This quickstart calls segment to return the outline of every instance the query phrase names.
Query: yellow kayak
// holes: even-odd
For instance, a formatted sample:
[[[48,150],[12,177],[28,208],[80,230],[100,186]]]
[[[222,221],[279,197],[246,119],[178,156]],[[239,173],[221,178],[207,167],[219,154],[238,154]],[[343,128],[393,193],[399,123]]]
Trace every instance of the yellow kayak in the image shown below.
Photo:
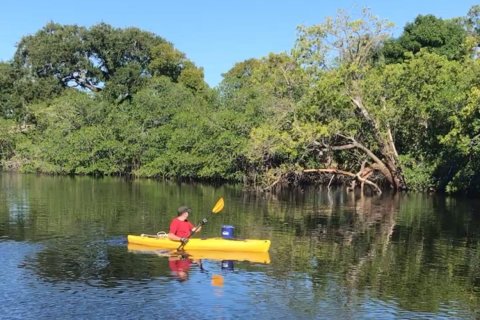
[[[191,238],[184,247],[185,251],[196,250],[218,251],[231,252],[268,252],[270,245],[270,240],[246,239],[235,239],[213,238],[200,239],[198,238]],[[171,240],[166,237],[160,237],[149,235],[142,235],[138,236],[134,235],[128,235],[128,243],[167,249],[175,249],[179,247],[180,242]]]
[[[217,260],[221,261],[226,260],[243,261],[247,261],[255,263],[270,264],[270,257],[268,252],[234,252],[203,250],[190,250],[186,252],[186,253],[190,259],[196,260],[200,259],[213,260]],[[137,253],[156,254],[162,256],[169,256],[178,252],[174,251],[165,251],[165,249],[157,248],[150,246],[141,245],[130,243],[128,245],[128,251],[133,253]]]

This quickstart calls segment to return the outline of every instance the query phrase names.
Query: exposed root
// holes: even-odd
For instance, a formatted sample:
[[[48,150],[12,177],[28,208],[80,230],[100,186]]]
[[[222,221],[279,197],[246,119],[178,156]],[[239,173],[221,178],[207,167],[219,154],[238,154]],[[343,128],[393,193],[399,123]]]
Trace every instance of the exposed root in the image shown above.
[[[337,169],[333,168],[323,169],[306,169],[302,171],[305,173],[324,173],[336,175],[338,174],[348,176],[353,178],[350,186],[349,190],[354,190],[358,182],[359,183],[363,192],[363,185],[365,184],[369,185],[378,195],[382,194],[380,187],[375,183],[368,179],[374,172],[373,168],[369,167],[364,167],[362,164],[362,169],[356,174],[351,172]]]

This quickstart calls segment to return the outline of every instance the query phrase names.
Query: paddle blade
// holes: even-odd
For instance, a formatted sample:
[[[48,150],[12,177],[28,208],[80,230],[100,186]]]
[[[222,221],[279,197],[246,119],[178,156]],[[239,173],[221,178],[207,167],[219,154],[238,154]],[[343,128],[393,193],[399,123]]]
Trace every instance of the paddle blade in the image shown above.
[[[219,213],[222,209],[223,211],[224,205],[224,200],[222,196],[217,202],[213,208],[212,211],[212,213]]]

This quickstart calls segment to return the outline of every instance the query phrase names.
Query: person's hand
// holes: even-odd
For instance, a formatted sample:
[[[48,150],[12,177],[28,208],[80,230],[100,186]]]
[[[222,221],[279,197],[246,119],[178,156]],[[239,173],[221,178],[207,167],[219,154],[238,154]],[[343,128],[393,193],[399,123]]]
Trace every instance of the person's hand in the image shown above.
[[[190,240],[187,238],[181,238],[180,241],[181,242],[184,244],[185,244]]]

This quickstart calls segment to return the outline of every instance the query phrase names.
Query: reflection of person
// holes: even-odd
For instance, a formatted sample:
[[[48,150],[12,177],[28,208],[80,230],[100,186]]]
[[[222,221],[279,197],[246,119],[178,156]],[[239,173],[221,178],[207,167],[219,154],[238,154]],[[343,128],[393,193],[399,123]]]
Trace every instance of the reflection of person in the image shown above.
[[[191,259],[186,255],[169,255],[169,267],[173,274],[177,277],[179,281],[184,281],[188,279],[188,275],[190,268],[192,264],[198,264],[203,271],[202,265],[202,261],[200,259],[196,260]]]
[[[172,272],[177,276],[179,281],[184,281],[188,279],[188,274],[192,261],[191,259],[179,256],[170,256],[169,259],[169,266]]]
[[[192,210],[186,206],[180,206],[177,211],[177,216],[171,222],[168,235],[168,238],[175,241],[187,242],[191,234],[200,231],[201,227],[196,228],[188,219],[189,214]]]

